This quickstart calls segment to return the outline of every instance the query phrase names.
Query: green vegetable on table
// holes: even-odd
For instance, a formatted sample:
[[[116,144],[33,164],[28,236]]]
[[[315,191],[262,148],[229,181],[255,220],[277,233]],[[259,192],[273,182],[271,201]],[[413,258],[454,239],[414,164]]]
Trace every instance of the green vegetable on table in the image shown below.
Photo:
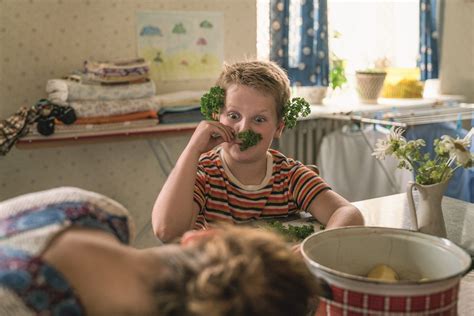
[[[279,221],[272,221],[268,223],[268,228],[273,231],[283,236],[287,241],[294,242],[301,241],[310,235],[314,233],[314,225],[303,225],[301,226],[287,225],[287,227]]]

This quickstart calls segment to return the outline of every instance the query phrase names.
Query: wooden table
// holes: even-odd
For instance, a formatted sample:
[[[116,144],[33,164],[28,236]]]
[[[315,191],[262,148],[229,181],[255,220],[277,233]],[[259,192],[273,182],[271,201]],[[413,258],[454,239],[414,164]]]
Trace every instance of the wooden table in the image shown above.
[[[414,228],[410,220],[408,205],[408,201],[405,193],[401,193],[352,203],[361,211],[364,217],[366,226],[392,227],[393,228],[412,229]],[[447,232],[447,238],[462,248],[474,258],[474,204],[467,202],[451,198],[444,196],[442,202],[442,206]],[[474,270],[471,270],[461,281],[458,306],[458,311],[460,316],[474,315]],[[298,225],[312,221],[307,217],[294,220],[287,222],[293,224]],[[414,192],[415,203],[417,203],[418,197]],[[319,225],[315,225],[315,230],[319,230]]]
[[[409,229],[415,229],[410,220],[408,205],[408,201],[405,193],[366,200],[352,203],[362,212],[364,217],[366,226],[378,226]],[[458,245],[469,253],[474,258],[474,204],[444,196],[442,202],[442,206],[447,232],[447,238]],[[414,193],[415,203],[417,203],[418,195]]]

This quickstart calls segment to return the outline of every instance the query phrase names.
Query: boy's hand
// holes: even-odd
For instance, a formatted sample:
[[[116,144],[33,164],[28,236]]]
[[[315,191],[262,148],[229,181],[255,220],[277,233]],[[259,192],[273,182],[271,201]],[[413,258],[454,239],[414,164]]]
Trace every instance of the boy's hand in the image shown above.
[[[234,141],[235,137],[235,133],[233,129],[220,123],[216,121],[201,121],[197,127],[191,138],[189,142],[188,147],[194,151],[199,155],[206,152],[210,150],[216,146],[224,142],[230,142]]]

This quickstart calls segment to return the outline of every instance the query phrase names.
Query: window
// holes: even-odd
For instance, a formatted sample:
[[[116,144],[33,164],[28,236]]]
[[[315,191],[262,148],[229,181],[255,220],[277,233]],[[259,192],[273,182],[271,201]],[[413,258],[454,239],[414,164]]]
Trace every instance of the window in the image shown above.
[[[373,67],[375,62],[385,59],[392,67],[416,68],[419,42],[419,15],[418,0],[328,0],[328,22],[331,36],[329,40],[330,49],[338,58],[346,60],[346,71],[349,75],[358,69]]]
[[[376,61],[385,60],[391,67],[412,68],[416,67],[419,42],[419,0],[328,0],[329,45],[330,53],[335,55],[339,58],[345,60],[346,72],[349,78],[358,69],[373,67]],[[269,0],[257,0],[257,54],[260,59],[268,59],[269,53]],[[303,0],[292,0],[290,8],[290,31],[289,44],[290,62],[297,62],[297,50],[292,49],[292,43],[298,40],[298,35],[296,31],[298,23],[298,9]]]

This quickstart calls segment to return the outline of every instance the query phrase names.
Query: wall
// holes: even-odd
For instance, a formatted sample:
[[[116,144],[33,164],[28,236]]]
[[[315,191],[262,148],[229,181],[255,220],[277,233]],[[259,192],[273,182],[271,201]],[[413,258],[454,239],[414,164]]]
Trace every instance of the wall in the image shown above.
[[[447,94],[459,94],[465,96],[467,102],[474,103],[474,0],[445,0],[444,28],[442,37],[442,47],[440,79],[440,88],[442,93]]]
[[[21,106],[31,106],[40,98],[45,97],[45,84],[48,79],[60,77],[81,66],[85,59],[108,60],[136,57],[135,12],[144,10],[220,11],[224,13],[224,52],[226,60],[235,60],[256,55],[256,0],[153,0],[0,0],[0,119],[9,116]],[[15,148],[5,157],[0,157],[0,201],[20,194],[63,185],[76,186],[108,195],[125,205],[132,213],[136,220],[138,235],[136,242],[140,247],[155,244],[149,225],[150,214],[155,199],[175,159],[187,142],[189,135],[135,140],[80,144],[57,147],[21,149]],[[157,82],[158,93],[184,89],[207,89],[215,80]]]

